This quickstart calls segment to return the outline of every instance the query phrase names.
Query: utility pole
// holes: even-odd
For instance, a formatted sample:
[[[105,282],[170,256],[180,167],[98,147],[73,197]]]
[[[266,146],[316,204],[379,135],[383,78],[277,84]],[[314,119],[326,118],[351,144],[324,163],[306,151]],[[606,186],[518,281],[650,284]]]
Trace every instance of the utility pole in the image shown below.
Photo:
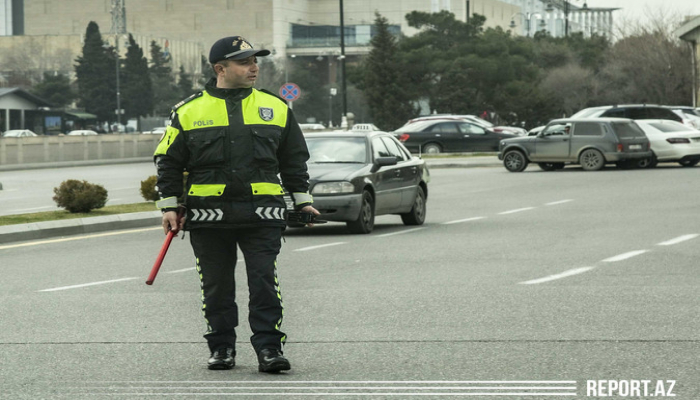
[[[569,8],[570,4],[569,4],[568,0],[564,0],[564,11],[565,33],[565,37],[568,37],[569,31],[569,17],[568,19],[569,12]]]
[[[120,70],[119,47],[119,39],[120,35],[126,34],[125,0],[111,0],[112,27],[110,33],[115,35],[115,41],[116,89],[116,103],[117,126],[121,126],[121,112],[120,85]]]
[[[342,92],[343,118],[347,118],[347,94],[346,77],[345,48],[344,25],[344,13],[343,0],[339,0],[340,10],[340,38],[341,54],[339,58],[341,62],[341,72]]]

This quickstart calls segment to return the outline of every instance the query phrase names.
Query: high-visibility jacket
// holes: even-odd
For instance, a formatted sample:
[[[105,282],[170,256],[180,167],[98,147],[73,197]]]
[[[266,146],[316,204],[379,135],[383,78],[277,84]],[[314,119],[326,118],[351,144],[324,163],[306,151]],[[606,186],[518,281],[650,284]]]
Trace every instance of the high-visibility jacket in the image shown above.
[[[312,204],[312,198],[308,193],[308,175],[306,163],[309,153],[302,133],[291,111],[284,101],[269,93],[251,88],[237,89],[215,88],[215,80],[211,80],[202,91],[181,102],[173,108],[170,125],[161,139],[154,155],[157,171],[157,189],[162,199],[155,204],[164,211],[174,209],[183,195],[183,184],[186,188],[184,196],[187,213],[185,229],[201,227],[235,227],[260,224],[284,224],[285,203],[283,186],[291,196],[297,209]],[[187,174],[186,184],[182,181],[185,170]]]

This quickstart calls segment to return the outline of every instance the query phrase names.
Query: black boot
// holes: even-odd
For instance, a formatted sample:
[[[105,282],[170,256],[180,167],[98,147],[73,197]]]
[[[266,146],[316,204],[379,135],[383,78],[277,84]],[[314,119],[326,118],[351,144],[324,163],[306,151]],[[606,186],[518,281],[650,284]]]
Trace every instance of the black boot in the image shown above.
[[[235,350],[232,348],[228,348],[224,347],[216,350],[212,353],[208,361],[208,369],[213,370],[227,370],[233,368],[235,365]]]
[[[285,370],[290,370],[291,368],[289,361],[283,356],[281,351],[277,349],[262,349],[258,355],[259,367],[259,372],[269,372],[274,373],[279,372]]]

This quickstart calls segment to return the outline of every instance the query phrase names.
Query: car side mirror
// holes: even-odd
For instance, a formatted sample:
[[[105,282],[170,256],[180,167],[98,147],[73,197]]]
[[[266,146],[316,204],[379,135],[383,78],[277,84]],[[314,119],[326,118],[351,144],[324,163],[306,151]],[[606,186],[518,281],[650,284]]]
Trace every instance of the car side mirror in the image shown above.
[[[372,173],[377,172],[381,167],[385,166],[396,165],[397,161],[396,157],[392,156],[393,157],[380,157],[376,158],[370,171]]]

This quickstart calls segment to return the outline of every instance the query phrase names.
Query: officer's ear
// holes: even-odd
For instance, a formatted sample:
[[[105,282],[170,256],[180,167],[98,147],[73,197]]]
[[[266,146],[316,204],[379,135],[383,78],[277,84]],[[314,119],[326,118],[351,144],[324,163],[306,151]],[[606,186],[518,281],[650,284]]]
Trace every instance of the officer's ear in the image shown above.
[[[213,67],[216,75],[223,73],[226,67],[226,65],[222,62],[217,62]]]

